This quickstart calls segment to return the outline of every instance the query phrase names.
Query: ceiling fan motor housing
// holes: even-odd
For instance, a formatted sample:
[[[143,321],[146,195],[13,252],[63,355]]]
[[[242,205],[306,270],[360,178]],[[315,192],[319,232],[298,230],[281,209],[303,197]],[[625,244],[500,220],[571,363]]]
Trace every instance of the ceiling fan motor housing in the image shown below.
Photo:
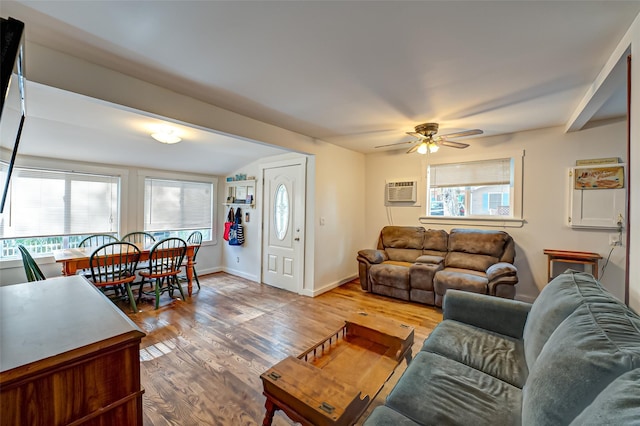
[[[425,123],[419,125],[415,127],[415,131],[425,136],[432,136],[438,132],[438,123]]]

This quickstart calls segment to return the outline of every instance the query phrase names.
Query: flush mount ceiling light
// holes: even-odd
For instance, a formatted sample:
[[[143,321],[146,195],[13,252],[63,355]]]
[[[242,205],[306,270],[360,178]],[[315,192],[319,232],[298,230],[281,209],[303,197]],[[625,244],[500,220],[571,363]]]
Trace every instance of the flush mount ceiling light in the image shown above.
[[[174,144],[180,142],[182,139],[178,135],[176,129],[169,127],[160,127],[153,133],[151,135],[154,139],[162,143],[167,144]]]

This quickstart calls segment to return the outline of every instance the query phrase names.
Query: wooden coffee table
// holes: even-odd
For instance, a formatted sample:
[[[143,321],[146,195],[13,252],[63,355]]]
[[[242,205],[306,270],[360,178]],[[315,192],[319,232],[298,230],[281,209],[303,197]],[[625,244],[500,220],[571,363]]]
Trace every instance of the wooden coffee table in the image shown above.
[[[358,312],[350,316],[345,325],[297,357],[289,357],[278,363],[261,375],[266,399],[266,414],[262,426],[271,425],[275,411],[279,409],[285,412],[289,418],[304,425],[351,425],[355,423],[383,387],[404,357],[409,363],[414,339],[414,328],[390,319]]]

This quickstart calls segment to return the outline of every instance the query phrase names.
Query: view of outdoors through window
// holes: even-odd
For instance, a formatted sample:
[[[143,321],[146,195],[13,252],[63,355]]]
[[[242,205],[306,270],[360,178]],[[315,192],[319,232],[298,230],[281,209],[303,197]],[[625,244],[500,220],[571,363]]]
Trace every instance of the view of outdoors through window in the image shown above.
[[[490,186],[460,187],[434,188],[430,189],[429,200],[430,198],[429,215],[436,216],[452,216],[456,217],[473,216],[510,216],[510,189],[509,185],[494,185]]]
[[[509,217],[513,215],[512,205],[513,201],[514,160],[510,158],[501,159],[430,165],[427,170],[428,176],[428,203],[427,214],[431,216],[456,217],[500,216]]]

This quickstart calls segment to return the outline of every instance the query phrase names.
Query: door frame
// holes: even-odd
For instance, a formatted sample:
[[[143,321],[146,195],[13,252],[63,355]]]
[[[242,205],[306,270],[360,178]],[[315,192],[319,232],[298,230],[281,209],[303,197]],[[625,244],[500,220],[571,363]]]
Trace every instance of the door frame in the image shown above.
[[[270,194],[265,194],[265,170],[284,167],[297,166],[302,166],[302,180],[301,185],[304,210],[302,217],[303,222],[300,236],[301,240],[299,245],[300,249],[300,258],[295,260],[300,263],[299,265],[300,271],[296,288],[296,293],[302,294],[305,287],[306,244],[307,230],[307,162],[307,157],[299,157],[295,158],[263,163],[259,165],[260,173],[260,178],[258,184],[259,190],[256,188],[256,192],[261,194],[260,217],[260,226],[258,232],[258,239],[260,242],[260,249],[259,253],[260,259],[260,282],[263,283],[264,242],[264,209],[268,207],[267,198]]]

